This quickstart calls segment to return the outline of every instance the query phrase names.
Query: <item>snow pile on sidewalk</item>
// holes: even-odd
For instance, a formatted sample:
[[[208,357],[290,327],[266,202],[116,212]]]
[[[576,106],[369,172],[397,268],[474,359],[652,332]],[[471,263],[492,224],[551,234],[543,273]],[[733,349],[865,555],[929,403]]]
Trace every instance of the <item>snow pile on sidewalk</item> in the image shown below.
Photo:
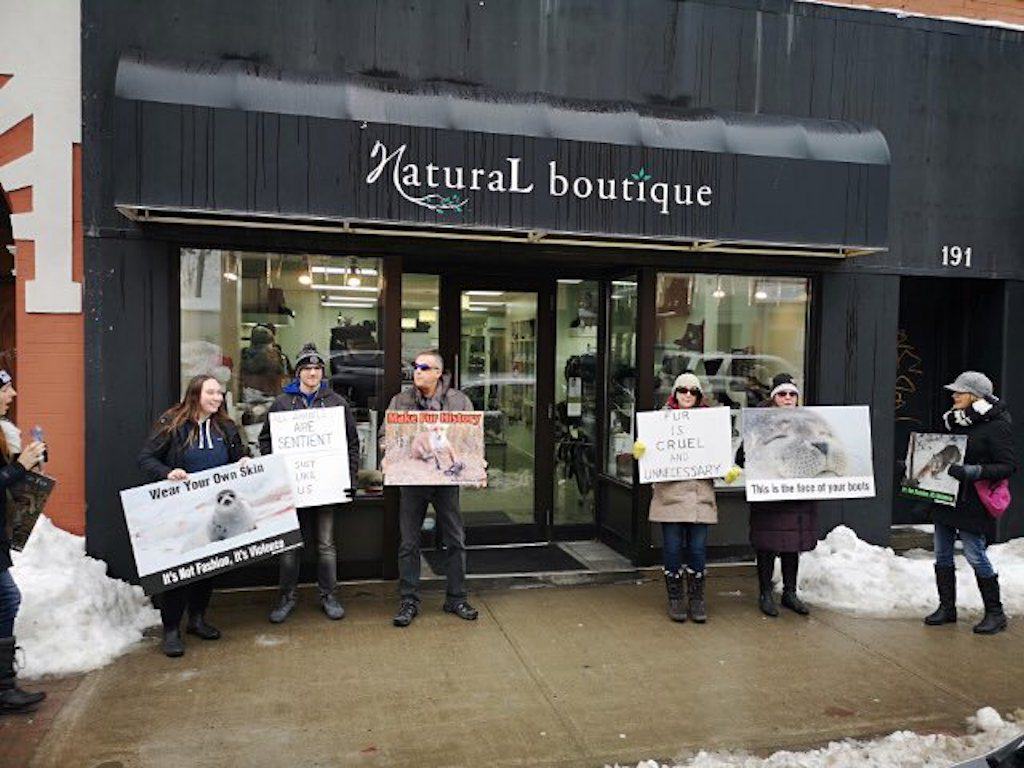
[[[946,735],[921,735],[908,731],[900,731],[879,739],[864,741],[850,739],[839,742],[830,742],[826,747],[802,752],[779,751],[766,758],[759,758],[743,752],[700,752],[684,761],[675,764],[676,768],[806,768],[891,768],[895,766],[913,766],[917,768],[949,768],[953,765],[985,754],[1008,743],[1021,734],[1021,727],[1013,722],[1007,722],[992,708],[986,707],[967,720],[971,735],[957,737]],[[654,761],[642,761],[635,768],[668,768]]]
[[[801,556],[799,587],[802,597],[811,604],[853,614],[884,618],[921,618],[936,608],[937,600],[932,559],[898,556],[891,549],[869,544],[859,539],[851,529],[841,526],[831,531],[815,550]],[[1004,609],[1011,614],[1024,615],[1024,538],[989,547],[988,555],[999,575]],[[972,569],[961,554],[956,559],[958,591],[958,607],[981,612],[982,604]]]
[[[88,671],[107,664],[140,640],[144,629],[159,622],[159,617],[140,588],[106,576],[106,563],[86,556],[84,539],[57,528],[48,518],[40,516],[22,553],[14,552],[13,576],[23,596],[15,628],[18,643],[25,650],[25,666],[20,673],[23,678],[49,674],[65,674]]]

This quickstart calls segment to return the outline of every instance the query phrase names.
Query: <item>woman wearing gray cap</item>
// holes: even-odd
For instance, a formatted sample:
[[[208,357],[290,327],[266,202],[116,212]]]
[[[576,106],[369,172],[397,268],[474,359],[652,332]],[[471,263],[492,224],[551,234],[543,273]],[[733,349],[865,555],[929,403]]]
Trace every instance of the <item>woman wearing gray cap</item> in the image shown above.
[[[975,485],[977,480],[1001,480],[1009,477],[1017,468],[1010,417],[1006,405],[994,395],[992,381],[982,373],[967,370],[944,388],[952,392],[953,407],[942,416],[947,431],[968,436],[964,463],[951,465],[946,471],[961,483],[956,506],[933,504],[935,568],[940,607],[923,620],[928,626],[956,622],[956,576],[954,564],[954,541],[960,537],[965,557],[974,571],[984,605],[984,618],[972,628],[977,634],[992,634],[1003,631],[1007,625],[1000,598],[998,577],[986,555],[987,544],[997,535],[995,521],[982,503]]]

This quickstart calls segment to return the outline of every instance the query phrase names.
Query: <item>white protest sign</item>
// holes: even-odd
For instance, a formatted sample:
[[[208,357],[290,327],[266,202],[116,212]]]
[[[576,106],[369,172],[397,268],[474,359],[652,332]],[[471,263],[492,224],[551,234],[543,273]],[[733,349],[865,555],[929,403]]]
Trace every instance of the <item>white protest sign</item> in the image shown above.
[[[186,481],[163,481],[121,491],[120,495],[134,556],[142,587],[147,594],[153,594],[272,556],[302,544],[290,475],[283,459],[273,455],[190,474]]]
[[[746,497],[748,501],[767,501],[813,499],[864,498],[875,496],[869,406],[817,406],[792,408],[774,407],[742,409],[742,434],[745,459]]]
[[[296,498],[296,505],[301,508],[352,501],[345,491],[353,486],[350,475],[344,406],[325,408],[310,408],[292,411],[273,412],[269,414],[273,455],[284,456],[292,473]]]
[[[694,479],[722,477],[732,465],[730,413],[728,407],[669,409],[637,413],[637,439],[645,444],[646,449],[639,461],[640,483],[650,483]]]

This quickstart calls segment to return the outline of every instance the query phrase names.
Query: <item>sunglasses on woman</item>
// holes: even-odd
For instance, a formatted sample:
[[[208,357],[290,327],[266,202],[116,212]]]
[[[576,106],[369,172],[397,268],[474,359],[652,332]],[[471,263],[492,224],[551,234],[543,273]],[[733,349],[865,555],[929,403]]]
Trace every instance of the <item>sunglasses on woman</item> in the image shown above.
[[[675,394],[689,394],[698,397],[701,395],[701,390],[696,388],[684,387],[679,387],[674,390]]]
[[[799,396],[798,392],[792,391],[782,391],[777,393],[777,396],[782,397],[793,397],[795,398]]]

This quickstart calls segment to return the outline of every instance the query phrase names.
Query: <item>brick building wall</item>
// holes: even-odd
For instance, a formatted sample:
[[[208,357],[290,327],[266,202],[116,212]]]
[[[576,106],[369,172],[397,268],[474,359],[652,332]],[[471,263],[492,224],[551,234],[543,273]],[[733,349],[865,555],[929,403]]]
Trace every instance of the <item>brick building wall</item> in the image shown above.
[[[856,0],[856,2],[844,2],[844,0],[827,0],[828,4],[840,6],[845,5],[856,7],[871,7],[936,17],[944,17],[976,20],[980,22],[998,22],[1024,25],[1024,0]]]

